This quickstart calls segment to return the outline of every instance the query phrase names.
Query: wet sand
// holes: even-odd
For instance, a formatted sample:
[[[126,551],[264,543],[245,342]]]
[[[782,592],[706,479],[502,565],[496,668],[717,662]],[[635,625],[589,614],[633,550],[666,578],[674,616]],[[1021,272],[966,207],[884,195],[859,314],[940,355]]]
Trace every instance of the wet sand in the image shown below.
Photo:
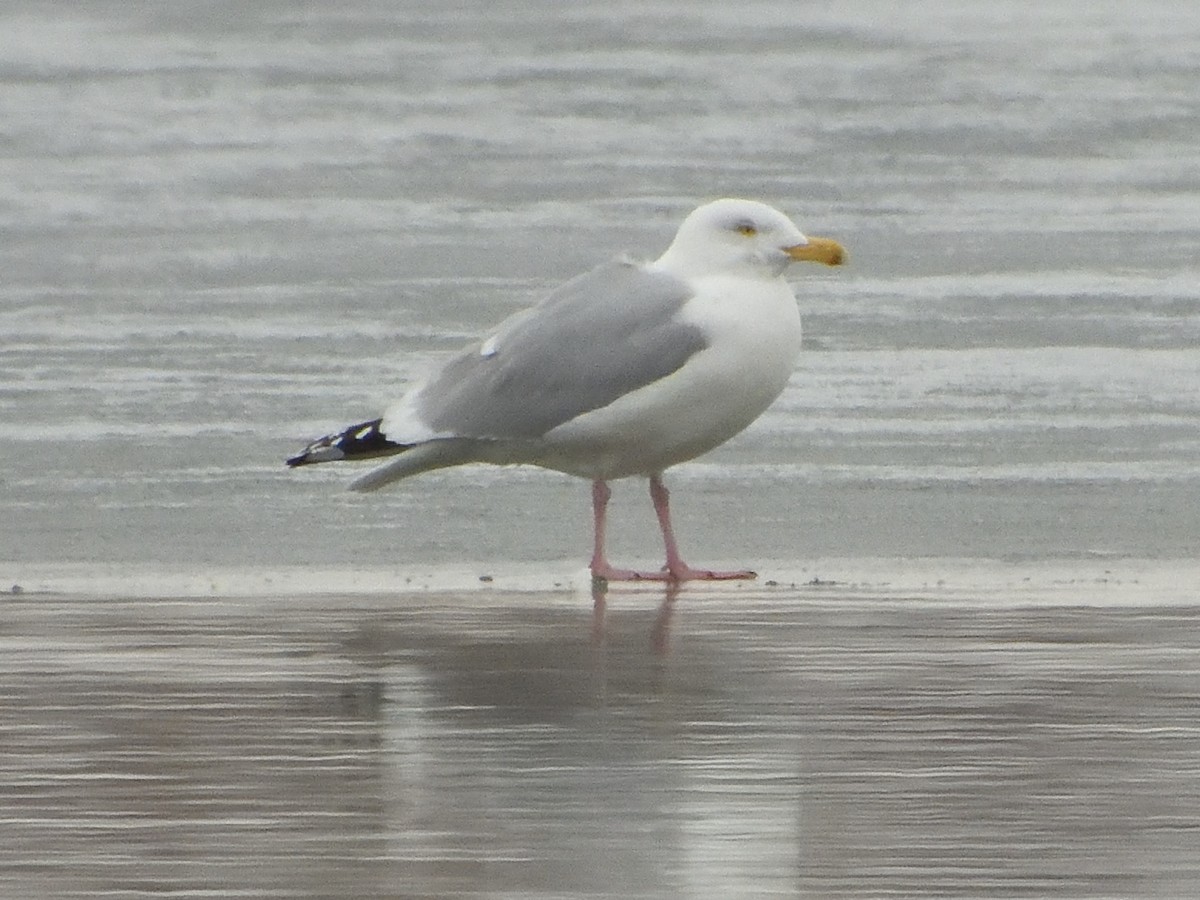
[[[152,574],[90,574],[98,591],[50,592],[88,573],[46,572],[0,600],[0,790],[4,798],[0,896],[730,897],[734,896],[1187,897],[1200,887],[1200,615],[1194,566],[1125,560],[1018,563],[841,560],[738,587],[700,586],[669,597],[657,587],[617,587],[594,595],[580,577],[554,588],[544,571],[442,569],[389,588],[383,572],[365,573],[352,592],[329,590],[350,573],[230,572],[204,586],[196,573],[161,574],[156,597]]]

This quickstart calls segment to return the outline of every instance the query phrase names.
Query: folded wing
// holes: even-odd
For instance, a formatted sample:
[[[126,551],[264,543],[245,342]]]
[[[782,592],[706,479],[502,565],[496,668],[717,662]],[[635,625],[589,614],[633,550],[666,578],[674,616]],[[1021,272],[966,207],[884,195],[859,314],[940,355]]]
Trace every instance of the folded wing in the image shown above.
[[[430,381],[387,412],[381,429],[388,439],[402,444],[431,438],[534,439],[584,413],[604,407],[624,395],[670,375],[708,344],[703,332],[677,316],[693,292],[687,284],[676,277],[626,261],[614,261],[568,282],[537,306],[506,321],[492,336],[452,358]]]

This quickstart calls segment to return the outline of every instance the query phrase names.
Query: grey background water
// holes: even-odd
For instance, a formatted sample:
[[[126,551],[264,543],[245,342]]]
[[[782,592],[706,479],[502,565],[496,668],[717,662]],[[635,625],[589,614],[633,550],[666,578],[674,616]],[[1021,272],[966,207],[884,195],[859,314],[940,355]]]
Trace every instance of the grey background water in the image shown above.
[[[97,893],[577,896],[1188,896],[1198,892],[1196,606],[1102,584],[1106,567],[1134,558],[1190,565],[1200,524],[1200,263],[1200,10],[1181,2],[654,3],[348,3],[11,3],[0,10],[0,583],[33,587],[57,566],[159,572],[313,567],[394,571],[401,596],[147,601],[30,594],[5,600],[0,886],[12,896]],[[480,574],[520,564],[566,579],[586,562],[587,486],[546,472],[476,468],[431,475],[369,499],[346,493],[338,467],[287,473],[280,460],[314,435],[374,413],[436,358],[577,271],[625,249],[656,256],[692,205],[727,194],[762,198],[850,248],[849,268],[794,271],[808,349],[781,401],[737,441],[671,474],[687,556],[793,575],[820,558],[984,558],[1015,566],[1078,560],[1085,584],[1066,605],[1023,606],[1003,590],[863,599],[832,586],[678,600],[672,640],[653,648],[656,595],[632,594],[596,629],[586,595],[404,593],[403,578],[440,567]],[[642,485],[618,485],[613,557],[651,565],[660,554]]]
[[[767,199],[811,231],[842,238],[854,256],[847,271],[795,271],[810,346],[786,395],[750,435],[675,475],[684,545],[695,558],[790,559],[827,555],[1191,554],[1198,529],[1200,367],[1195,240],[1200,211],[1198,15],[1178,3],[992,5],[937,2],[904,9],[861,2],[838,11],[784,4],[471,4],[433,9],[424,4],[79,4],[7,5],[0,42],[3,115],[3,493],[2,558],[203,563],[460,561],[584,559],[589,528],[586,485],[538,472],[459,471],[428,477],[370,501],[341,492],[345,471],[287,473],[278,463],[303,440],[380,410],[434,354],[449,350],[568,276],[626,249],[657,255],[683,214],[701,200],[730,193]],[[618,490],[616,555],[658,557],[641,485]]]

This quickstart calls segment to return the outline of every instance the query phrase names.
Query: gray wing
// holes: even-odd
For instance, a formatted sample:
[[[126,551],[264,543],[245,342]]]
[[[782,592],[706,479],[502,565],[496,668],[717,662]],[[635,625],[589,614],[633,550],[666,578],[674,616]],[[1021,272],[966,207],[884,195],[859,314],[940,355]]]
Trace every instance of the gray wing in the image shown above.
[[[585,412],[604,407],[621,396],[671,374],[708,343],[701,329],[677,319],[677,313],[692,295],[690,287],[676,277],[617,260],[567,282],[537,306],[503,324],[495,336],[451,359],[417,397],[420,416],[436,432],[479,438],[533,439]]]

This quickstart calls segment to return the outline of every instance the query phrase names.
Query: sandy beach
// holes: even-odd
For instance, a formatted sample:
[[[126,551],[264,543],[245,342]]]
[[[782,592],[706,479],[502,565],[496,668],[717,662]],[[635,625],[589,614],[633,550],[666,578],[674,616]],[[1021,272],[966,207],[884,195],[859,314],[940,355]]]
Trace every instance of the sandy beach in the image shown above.
[[[689,583],[678,589],[683,596],[707,600],[767,602],[832,594],[865,602],[916,604],[950,603],[1003,608],[1017,606],[1072,606],[1185,607],[1200,603],[1200,564],[1194,560],[1108,558],[1007,561],[940,557],[917,559],[873,558],[831,558],[811,560],[798,569],[792,561],[762,561],[758,579],[726,584]],[[531,605],[576,605],[594,591],[588,569],[563,560],[521,564],[427,565],[344,568],[305,566],[199,568],[171,570],[153,565],[66,563],[52,564],[0,563],[0,576],[12,596],[26,594],[112,598],[221,598],[244,602],[323,603],[328,596],[355,595],[401,606],[412,596],[447,597],[449,603],[488,604],[491,596],[523,595]],[[648,582],[610,585],[605,593],[639,596],[662,594],[663,586]]]

